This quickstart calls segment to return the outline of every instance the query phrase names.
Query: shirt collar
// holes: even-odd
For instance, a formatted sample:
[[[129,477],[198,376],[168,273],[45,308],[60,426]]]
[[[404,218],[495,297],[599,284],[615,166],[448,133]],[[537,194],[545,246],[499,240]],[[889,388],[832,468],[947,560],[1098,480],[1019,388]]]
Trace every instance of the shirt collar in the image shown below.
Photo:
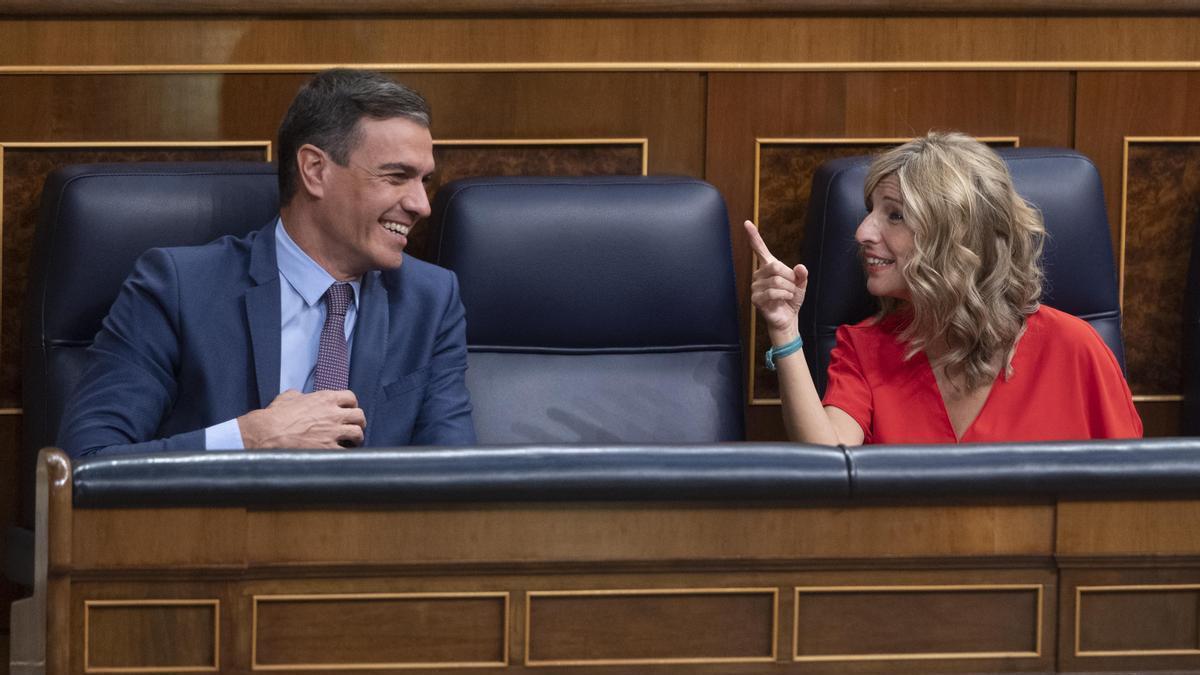
[[[280,217],[276,221],[275,232],[277,266],[280,273],[310,307],[317,305],[330,285],[337,282],[332,276],[302,250],[288,234]],[[353,289],[355,306],[358,303],[361,279],[349,281]]]

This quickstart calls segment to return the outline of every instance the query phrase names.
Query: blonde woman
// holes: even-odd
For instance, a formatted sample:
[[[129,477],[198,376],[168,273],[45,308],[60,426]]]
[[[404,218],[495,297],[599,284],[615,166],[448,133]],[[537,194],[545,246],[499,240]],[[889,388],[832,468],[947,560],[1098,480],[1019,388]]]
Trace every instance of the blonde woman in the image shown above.
[[[768,359],[779,374],[785,425],[793,441],[830,444],[968,442],[1140,437],[1143,428],[1120,368],[1111,351],[1086,322],[1041,304],[1042,274],[1039,263],[1045,233],[1040,214],[1016,193],[1005,163],[990,148],[963,134],[933,132],[880,155],[869,167],[865,188],[867,214],[855,234],[870,293],[880,299],[880,313],[854,326],[840,326],[831,359],[826,396],[820,400],[802,354],[797,319],[809,276],[803,265],[789,267],[772,256],[752,222],[745,222],[750,241],[761,263],[753,278],[751,299],[764,319],[773,346]]]

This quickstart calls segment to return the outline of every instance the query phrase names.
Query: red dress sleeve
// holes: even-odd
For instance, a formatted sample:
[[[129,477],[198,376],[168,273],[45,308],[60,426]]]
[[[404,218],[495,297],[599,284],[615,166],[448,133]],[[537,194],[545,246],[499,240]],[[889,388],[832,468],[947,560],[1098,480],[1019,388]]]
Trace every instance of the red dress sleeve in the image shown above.
[[[844,325],[837,328],[835,346],[831,353],[831,361],[827,373],[828,378],[823,404],[841,409],[855,420],[864,431],[864,443],[872,443],[871,425],[873,406],[873,397],[871,388],[864,374],[855,343],[849,326]]]

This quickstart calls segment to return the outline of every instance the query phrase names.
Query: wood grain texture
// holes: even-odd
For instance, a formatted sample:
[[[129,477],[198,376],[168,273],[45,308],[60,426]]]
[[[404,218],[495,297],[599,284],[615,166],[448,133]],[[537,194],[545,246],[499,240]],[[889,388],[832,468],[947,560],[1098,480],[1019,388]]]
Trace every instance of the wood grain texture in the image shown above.
[[[1008,655],[1000,658],[1026,658],[1039,652],[1040,606],[1038,588],[1000,588],[863,589],[811,590],[801,588],[798,603],[797,641],[796,658],[817,659],[834,656],[865,657],[901,654],[938,658],[949,654]]]
[[[891,16],[874,13],[861,17],[815,16],[606,17],[584,16],[512,17],[429,17],[347,16],[339,4],[338,15],[327,17],[141,17],[135,21],[112,18],[0,18],[0,66],[34,70],[58,66],[131,67],[214,66],[218,72],[243,67],[311,69],[318,64],[399,64],[399,68],[454,64],[452,71],[471,64],[480,69],[524,68],[523,63],[551,69],[572,65],[606,70],[626,64],[657,70],[668,64],[694,71],[780,66],[829,68],[829,64],[949,63],[1155,62],[1200,60],[1200,16]]]
[[[272,13],[325,15],[353,13],[411,15],[562,15],[674,14],[678,15],[783,13],[800,15],[815,14],[853,15],[883,13],[977,15],[1016,13],[1023,14],[1081,15],[1112,14],[1187,14],[1200,11],[1200,4],[1192,0],[1156,0],[1150,3],[1131,0],[999,0],[840,0],[611,0],[604,2],[597,0],[444,0],[435,7],[418,0],[352,0],[333,6],[313,0],[263,0],[251,8],[235,0],[35,0],[8,0],[3,13],[15,15],[255,14]]]
[[[1081,652],[1114,651],[1132,651],[1188,650],[1200,652],[1200,590],[1193,588],[1175,589],[1150,586],[1144,588],[1121,590],[1085,590],[1079,597],[1080,635],[1079,648]],[[1139,617],[1135,623],[1128,620],[1131,616]]]
[[[529,599],[529,650],[525,658],[529,664],[582,664],[603,665],[607,662],[652,662],[664,660],[687,660],[715,662],[725,660],[770,660],[773,656],[773,638],[775,634],[774,594],[770,592],[713,593],[698,591],[669,594],[639,594],[612,592],[589,594],[585,591],[572,595],[533,594]]]
[[[179,668],[212,668],[217,666],[218,636],[216,632],[217,610],[216,605],[146,603],[142,601],[129,601],[126,605],[85,605],[86,638],[85,663],[88,668],[157,668],[163,670]]]
[[[1190,624],[1195,627],[1197,607],[1187,607],[1187,591],[1173,587],[1200,584],[1200,568],[1193,566],[1163,567],[1111,564],[1107,566],[1065,569],[1060,573],[1058,650],[1060,667],[1063,671],[1194,672],[1200,668],[1200,655],[1176,654],[1076,655],[1076,638],[1082,650],[1113,646],[1130,647],[1129,651],[1176,645],[1197,644],[1197,632],[1184,635]],[[1087,589],[1138,586],[1136,593],[1101,594],[1093,593]],[[1077,609],[1081,610],[1078,637],[1076,623]],[[1080,588],[1084,602],[1077,607]]]
[[[1123,321],[1130,386],[1135,394],[1163,395],[1182,393],[1181,371],[1182,367],[1184,296],[1195,229],[1200,225],[1200,143],[1194,142],[1129,142],[1128,150],[1124,236]]]
[[[1121,251],[1120,233],[1125,137],[1200,137],[1200,108],[1192,102],[1193,92],[1200,91],[1200,73],[1182,72],[1147,73],[1127,72],[1084,72],[1077,75],[1075,148],[1095,161],[1104,185],[1109,218],[1114,230],[1114,251]],[[1152,268],[1153,262],[1139,260],[1127,249],[1124,266],[1146,276],[1146,280],[1125,278],[1124,295],[1126,346],[1130,382],[1139,394],[1176,378],[1168,371],[1178,358],[1177,353],[1152,351],[1163,337],[1150,335],[1154,329],[1146,320],[1171,322],[1170,308],[1154,295],[1160,283],[1177,275],[1178,266],[1158,272]],[[1136,203],[1139,215],[1146,208],[1162,214],[1186,210],[1190,194],[1180,189],[1182,176],[1155,177],[1142,173]],[[1178,434],[1178,401],[1139,402],[1148,436]],[[1138,216],[1138,227],[1151,227],[1146,237],[1127,228],[1126,236],[1134,239],[1136,248],[1143,240],[1154,244],[1145,251],[1160,260],[1164,250],[1161,239],[1152,235],[1161,228]],[[1151,204],[1159,192],[1172,199],[1156,205]],[[1169,298],[1183,289],[1164,288]],[[1181,251],[1186,250],[1186,241],[1173,243]],[[1134,306],[1145,303],[1152,313]],[[1167,228],[1177,233],[1175,224]],[[1177,196],[1184,203],[1173,203]]]
[[[1194,526],[1200,521],[1200,502],[1192,500],[1164,500],[1151,502],[1139,501],[1104,502],[1100,501],[1064,501],[1059,504],[1056,551],[1062,556],[1140,555],[1152,552],[1162,555],[1200,555],[1200,530]]]
[[[255,640],[256,666],[287,666],[395,664],[399,666],[469,664],[501,665],[505,662],[506,624],[504,597],[384,597],[368,594],[362,597],[258,598]]]

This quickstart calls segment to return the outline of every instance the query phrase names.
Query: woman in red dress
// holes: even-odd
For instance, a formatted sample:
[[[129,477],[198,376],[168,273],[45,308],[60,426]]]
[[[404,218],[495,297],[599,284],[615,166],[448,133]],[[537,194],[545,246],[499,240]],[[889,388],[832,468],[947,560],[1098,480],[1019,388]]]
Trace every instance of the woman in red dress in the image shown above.
[[[1052,440],[1141,437],[1142,425],[1118,363],[1098,334],[1082,320],[1040,304],[1043,279],[1040,260],[1045,232],[1040,214],[1015,192],[1006,164],[989,148],[965,134],[933,132],[880,155],[869,167],[865,188],[868,214],[855,232],[869,292],[880,299],[880,313],[856,325],[838,328],[824,401],[819,398],[801,350],[797,321],[809,275],[803,265],[789,267],[771,255],[752,222],[746,221],[747,234],[761,263],[753,278],[751,300],[762,314],[773,346],[767,361],[778,371],[786,429],[794,441],[831,444]]]

